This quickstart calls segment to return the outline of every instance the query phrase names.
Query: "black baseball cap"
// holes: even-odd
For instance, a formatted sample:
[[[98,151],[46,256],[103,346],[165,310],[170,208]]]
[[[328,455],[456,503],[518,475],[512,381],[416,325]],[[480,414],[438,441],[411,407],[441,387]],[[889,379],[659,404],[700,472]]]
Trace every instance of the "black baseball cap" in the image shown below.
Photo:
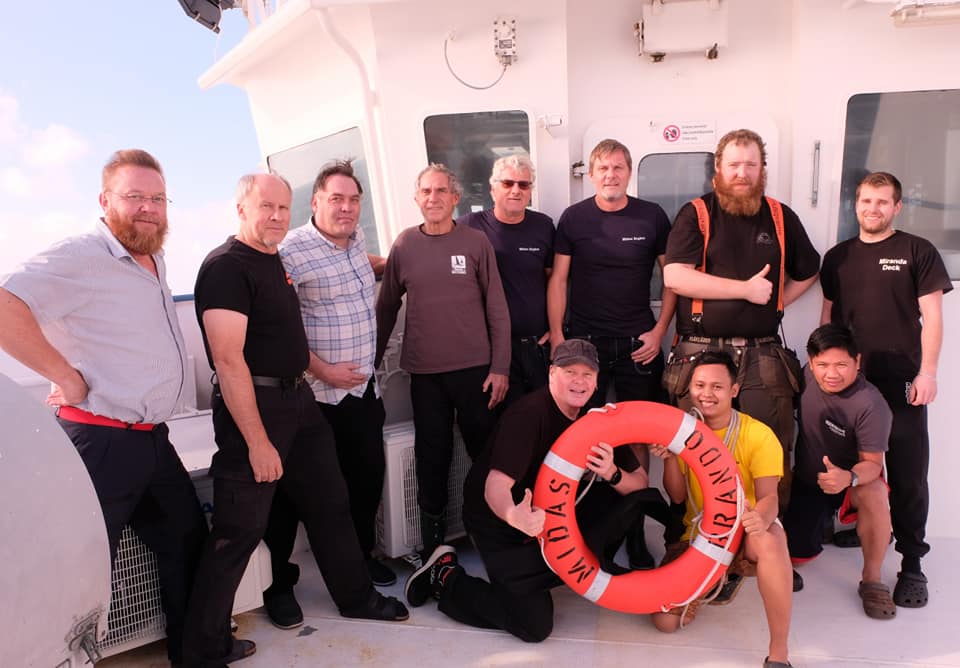
[[[599,364],[597,351],[593,344],[588,341],[581,339],[567,339],[556,347],[553,354],[552,364],[556,366],[563,367],[578,363],[585,364],[597,372],[599,371]]]

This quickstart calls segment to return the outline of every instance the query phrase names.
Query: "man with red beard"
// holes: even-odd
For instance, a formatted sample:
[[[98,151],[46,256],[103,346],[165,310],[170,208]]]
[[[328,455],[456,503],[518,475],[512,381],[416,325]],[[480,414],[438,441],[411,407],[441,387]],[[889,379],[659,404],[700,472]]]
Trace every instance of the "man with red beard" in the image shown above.
[[[799,387],[800,366],[792,352],[784,348],[777,332],[783,313],[782,309],[800,297],[817,279],[820,258],[794,211],[764,195],[766,180],[766,153],[763,139],[753,131],[742,129],[727,133],[720,140],[715,153],[714,191],[700,198],[706,214],[706,236],[702,230],[695,201],[685,205],[678,214],[666,247],[665,284],[678,294],[676,330],[679,338],[672,351],[663,383],[684,409],[689,408],[688,386],[692,363],[705,350],[727,351],[738,365],[739,409],[772,428],[784,449],[785,465],[780,500],[785,505],[789,487],[789,454],[794,438],[794,405]],[[778,212],[782,218],[782,236],[773,218]]]
[[[59,242],[0,279],[0,348],[53,383],[46,403],[57,407],[59,423],[73,442],[87,467],[102,508],[113,559],[125,524],[157,555],[163,606],[166,614],[169,659],[179,664],[185,613],[195,567],[207,529],[191,480],[169,440],[165,420],[171,416],[187,382],[186,348],[178,323],[161,250],[167,229],[165,180],[159,163],[145,151],[133,149],[115,152],[103,169],[100,202],[104,215],[94,231]]]

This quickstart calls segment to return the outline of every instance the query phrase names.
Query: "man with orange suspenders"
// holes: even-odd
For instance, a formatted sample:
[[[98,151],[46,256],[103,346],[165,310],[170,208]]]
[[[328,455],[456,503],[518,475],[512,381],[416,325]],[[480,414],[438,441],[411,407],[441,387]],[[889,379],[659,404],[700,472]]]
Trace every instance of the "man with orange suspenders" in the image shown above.
[[[747,414],[769,425],[784,448],[785,468],[780,500],[785,505],[789,487],[789,454],[795,434],[794,404],[799,388],[800,367],[794,354],[785,348],[777,332],[785,307],[800,297],[817,279],[820,258],[794,211],[764,194],[766,182],[766,150],[761,136],[743,128],[723,135],[715,153],[714,190],[681,208],[668,239],[664,283],[678,294],[676,340],[664,376],[664,385],[684,409],[689,407],[687,388],[694,359],[706,349],[729,352],[739,367],[737,382],[740,387],[738,407]]]

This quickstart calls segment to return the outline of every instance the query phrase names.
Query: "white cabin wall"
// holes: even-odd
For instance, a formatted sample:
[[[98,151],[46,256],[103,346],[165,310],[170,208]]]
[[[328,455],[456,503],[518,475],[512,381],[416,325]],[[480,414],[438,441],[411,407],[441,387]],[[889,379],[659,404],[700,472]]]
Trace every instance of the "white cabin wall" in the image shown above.
[[[797,111],[793,129],[794,160],[792,202],[817,247],[823,252],[836,243],[846,103],[851,95],[861,93],[960,88],[960,27],[957,23],[896,28],[889,16],[891,5],[861,3],[846,11],[835,0],[797,0],[794,4],[794,60],[792,64]],[[960,451],[949,436],[957,431],[951,417],[960,396],[960,350],[948,342],[955,341],[960,333],[960,292],[955,291],[944,297],[945,341],[938,372],[939,395],[929,410],[931,441],[931,466],[930,470],[931,504],[927,535],[938,537],[957,537],[960,533],[956,518],[960,505],[952,489],[957,486],[952,473],[960,468]],[[809,195],[812,181],[812,147],[815,140],[822,140],[820,199],[818,207],[811,207]],[[897,174],[904,183],[909,183],[910,174]],[[871,167],[883,169],[882,163]]]
[[[531,154],[538,171],[533,206],[556,218],[569,202],[566,164],[569,153],[565,128],[554,137],[536,126],[536,117],[546,114],[562,114],[566,120],[567,79],[565,3],[552,0],[532,0],[521,3],[496,0],[485,3],[449,2],[411,2],[376,5],[371,8],[375,36],[387,141],[386,165],[396,186],[391,194],[398,215],[385,232],[386,241],[391,241],[403,228],[420,223],[422,218],[413,200],[415,176],[428,164],[422,130],[425,115],[500,110],[525,110],[531,121]],[[449,47],[450,60],[457,74],[472,84],[485,85],[495,80],[501,69],[492,51],[492,22],[499,17],[514,17],[518,19],[517,37],[519,57],[496,86],[486,91],[471,90],[456,81],[448,71],[443,58],[443,40],[452,29],[457,36]]]
[[[589,158],[581,146],[583,137],[590,124],[602,118],[629,117],[638,119],[692,118],[746,111],[766,113],[777,122],[781,138],[779,192],[785,192],[790,180],[790,146],[784,140],[791,131],[790,81],[791,13],[789,3],[764,0],[729,0],[728,46],[720,49],[719,58],[710,62],[704,55],[669,55],[659,64],[639,55],[632,25],[641,18],[641,2],[627,3],[616,0],[571,1],[567,6],[571,136],[570,163]],[[571,200],[583,198],[580,179],[570,179]]]

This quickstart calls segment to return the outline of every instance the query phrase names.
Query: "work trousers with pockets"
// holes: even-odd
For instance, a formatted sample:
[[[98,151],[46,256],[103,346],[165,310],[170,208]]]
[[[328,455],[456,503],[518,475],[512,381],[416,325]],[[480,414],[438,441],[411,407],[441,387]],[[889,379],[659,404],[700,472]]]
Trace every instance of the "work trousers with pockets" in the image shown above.
[[[104,515],[110,548],[111,560],[115,560],[122,530],[128,524],[144,544],[156,555],[161,602],[165,614],[169,657],[172,662],[180,662],[184,626],[188,602],[201,549],[207,533],[207,526],[191,480],[169,439],[168,427],[160,423],[151,431],[138,431],[122,428],[82,424],[59,419],[59,423],[76,447],[90,475]]]
[[[448,500],[448,479],[454,444],[453,427],[455,419],[463,437],[468,455],[474,460],[483,449],[496,422],[496,413],[487,408],[490,394],[483,391],[483,384],[488,374],[488,366],[479,366],[459,370],[433,374],[411,374],[410,386],[415,432],[415,457],[419,508],[433,516],[443,516]]]
[[[787,371],[773,347],[783,347],[778,343],[766,343],[755,346],[710,345],[681,341],[672,349],[673,358],[689,357],[710,350],[729,353],[739,370],[737,381],[741,387],[734,404],[738,409],[770,427],[778,438],[784,452],[784,475],[778,486],[780,509],[785,509],[789,496],[792,477],[792,464],[790,454],[793,448],[796,429],[794,410],[796,395]],[[687,393],[676,399],[678,407],[686,411],[693,405]]]
[[[272,499],[279,486],[304,524],[314,558],[334,603],[341,610],[364,606],[374,593],[350,514],[347,490],[336,456],[332,433],[307,384],[289,388],[255,387],[258,408],[270,441],[280,454],[284,473],[277,483],[256,483],[248,462],[245,470],[217,469],[214,461],[214,508],[212,532],[205,543],[188,612],[183,657],[189,666],[222,665],[232,646],[229,622],[235,593],[251,555],[266,530]],[[212,403],[215,433],[219,451],[235,455],[223,461],[238,461],[236,455],[248,449],[216,386]]]

